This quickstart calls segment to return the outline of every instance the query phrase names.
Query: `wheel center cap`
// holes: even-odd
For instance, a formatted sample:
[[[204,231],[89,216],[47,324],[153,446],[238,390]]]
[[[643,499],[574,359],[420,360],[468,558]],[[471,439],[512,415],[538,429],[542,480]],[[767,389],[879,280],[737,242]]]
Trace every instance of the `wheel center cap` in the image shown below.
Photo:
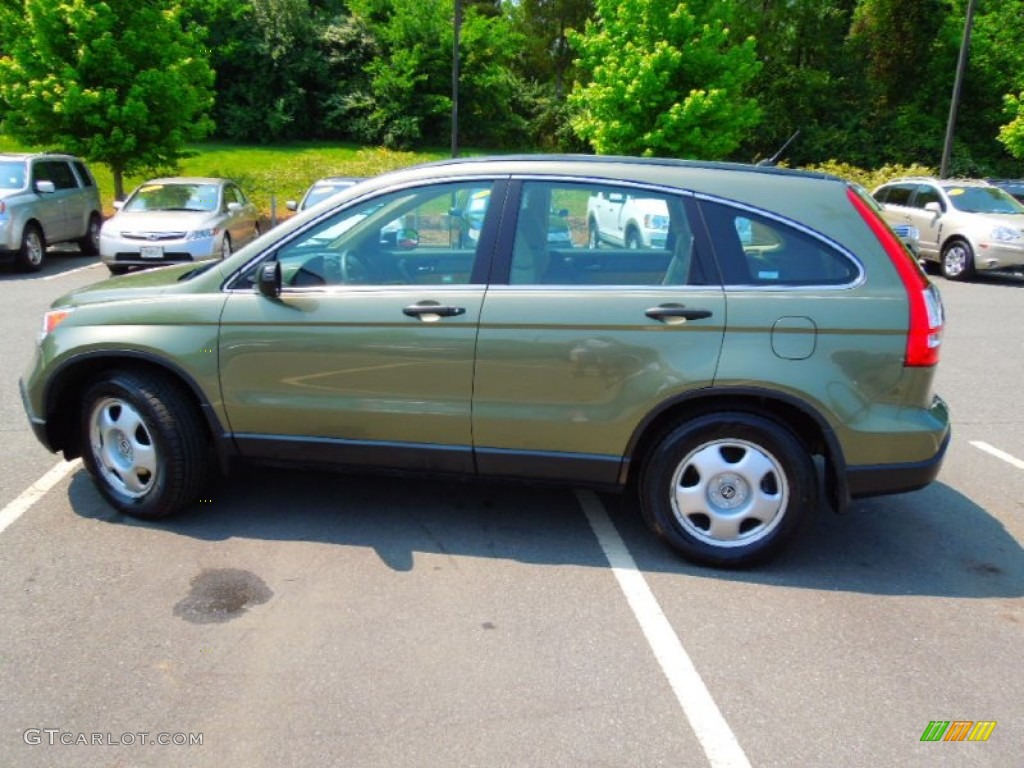
[[[131,460],[133,454],[133,450],[131,444],[123,432],[118,431],[114,440],[119,454],[123,459]]]
[[[718,475],[710,486],[709,491],[710,500],[718,507],[722,509],[733,509],[744,504],[749,495],[749,486],[743,478],[735,473],[728,472]]]

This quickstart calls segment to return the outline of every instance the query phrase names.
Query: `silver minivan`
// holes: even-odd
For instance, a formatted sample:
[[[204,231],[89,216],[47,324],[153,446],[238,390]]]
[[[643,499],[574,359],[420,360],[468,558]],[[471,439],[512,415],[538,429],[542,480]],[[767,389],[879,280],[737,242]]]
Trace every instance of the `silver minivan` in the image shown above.
[[[83,161],[70,155],[47,153],[2,153],[0,157],[0,255],[13,256],[18,266],[25,271],[41,270],[47,245],[64,242],[76,242],[84,255],[98,254],[99,234],[102,223],[100,196],[95,180]]]

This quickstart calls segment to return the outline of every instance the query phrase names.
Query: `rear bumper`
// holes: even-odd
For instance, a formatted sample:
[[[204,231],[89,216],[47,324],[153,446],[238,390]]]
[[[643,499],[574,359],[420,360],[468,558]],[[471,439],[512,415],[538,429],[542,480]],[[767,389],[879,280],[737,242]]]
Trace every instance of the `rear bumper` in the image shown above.
[[[908,492],[918,490],[930,484],[939,474],[952,433],[948,429],[935,455],[924,461],[895,464],[848,466],[846,470],[846,478],[849,495],[851,499]]]

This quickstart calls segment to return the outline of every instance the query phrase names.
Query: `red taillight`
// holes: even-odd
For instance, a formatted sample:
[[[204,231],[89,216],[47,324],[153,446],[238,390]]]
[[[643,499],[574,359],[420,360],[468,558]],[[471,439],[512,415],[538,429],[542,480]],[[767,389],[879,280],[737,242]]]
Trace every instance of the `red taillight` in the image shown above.
[[[918,263],[908,252],[889,227],[885,224],[876,211],[869,207],[854,189],[848,187],[847,194],[852,204],[871,229],[891,259],[906,289],[910,311],[910,320],[904,365],[912,367],[928,367],[938,364],[944,320],[942,303],[938,290],[930,282]]]

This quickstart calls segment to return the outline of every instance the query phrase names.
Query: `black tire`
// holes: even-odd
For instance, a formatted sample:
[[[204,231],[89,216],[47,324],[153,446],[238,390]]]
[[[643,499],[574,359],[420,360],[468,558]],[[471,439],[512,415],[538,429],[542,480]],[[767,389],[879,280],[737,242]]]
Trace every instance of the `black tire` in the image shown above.
[[[108,265],[108,269],[111,275],[114,276],[122,275],[127,273],[129,269],[128,267],[124,266]]]
[[[642,469],[639,488],[641,508],[647,524],[666,544],[691,561],[719,567],[748,567],[771,559],[812,519],[817,503],[817,477],[809,452],[789,430],[765,418],[745,413],[724,413],[704,415],[675,427],[654,447]]]
[[[46,244],[45,236],[39,226],[33,223],[29,223],[24,227],[21,244],[16,256],[16,263],[19,269],[28,272],[35,272],[41,270],[45,258]]]
[[[99,235],[102,224],[101,218],[94,212],[90,217],[87,231],[85,236],[77,241],[80,253],[85,256],[94,256],[99,254]]]
[[[625,247],[628,249],[639,249],[641,246],[641,240],[639,234],[636,229],[631,227],[627,230],[625,238]]]
[[[974,254],[970,244],[964,240],[957,239],[949,242],[943,247],[941,256],[940,267],[943,277],[950,280],[966,280],[972,278],[975,272]]]
[[[143,519],[157,519],[172,514],[193,503],[198,497],[206,483],[211,462],[208,442],[198,411],[178,386],[168,379],[142,372],[116,371],[88,386],[83,397],[81,432],[83,460],[101,494],[120,512]]]
[[[222,251],[221,258],[224,259],[228,258],[232,253],[232,244],[230,236],[227,234],[225,234],[222,246]]]
[[[588,222],[588,248],[592,249],[596,249],[600,247],[601,243],[597,225],[595,220],[591,219]]]

